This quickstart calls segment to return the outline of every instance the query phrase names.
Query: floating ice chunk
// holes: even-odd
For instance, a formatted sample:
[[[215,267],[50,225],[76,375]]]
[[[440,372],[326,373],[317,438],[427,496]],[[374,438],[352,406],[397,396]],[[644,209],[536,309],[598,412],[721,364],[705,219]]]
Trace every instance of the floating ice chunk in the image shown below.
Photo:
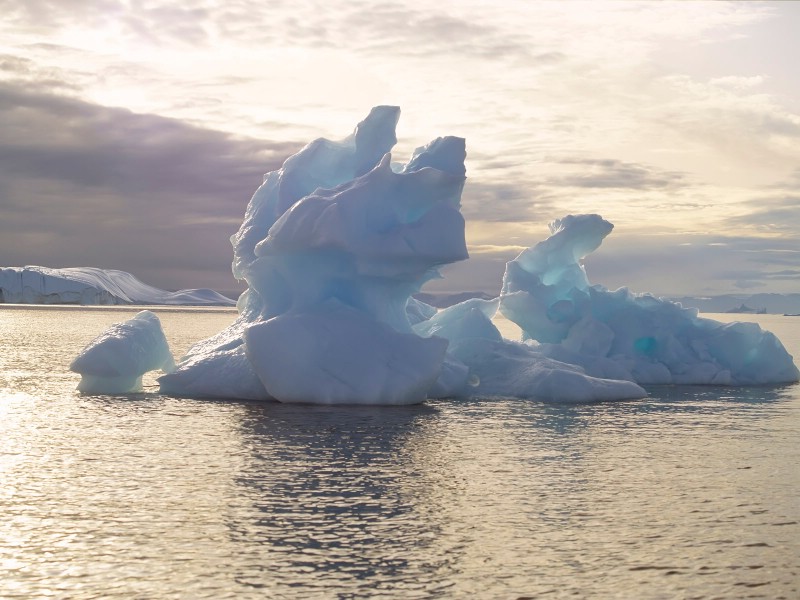
[[[430,396],[500,395],[572,402],[644,397],[640,383],[766,383],[798,380],[798,371],[777,339],[753,325],[725,325],[697,317],[697,312],[653,297],[590,285],[580,260],[600,245],[613,226],[598,215],[570,215],[551,224],[552,236],[508,263],[499,304],[502,313],[521,327],[528,344],[504,340],[491,320],[499,301],[472,300],[439,312],[410,298],[427,281],[437,276],[439,266],[467,258],[460,199],[465,179],[465,144],[462,138],[442,137],[416,150],[406,166],[390,163],[399,108],[377,107],[343,141],[315,140],[268,175],[249,203],[241,228],[233,238],[235,275],[249,284],[237,305],[241,316],[228,329],[192,347],[175,372],[160,378],[162,392],[177,395],[274,399],[284,402],[403,404],[419,402]],[[72,365],[83,374],[82,389],[135,390],[145,370],[168,364],[146,360],[160,354],[147,336],[154,332],[140,324],[115,326],[93,355],[89,348]]]
[[[175,370],[158,378],[161,393],[181,397],[214,398],[232,398],[248,400],[273,400],[266,391],[246,356],[242,335],[245,327],[250,323],[240,316],[232,325],[211,337],[193,345],[179,363]]]
[[[437,379],[448,343],[440,338],[425,339],[410,333],[400,333],[356,310],[333,302],[312,312],[288,313],[248,327],[244,336],[248,358],[269,394],[282,402],[332,404],[412,404],[422,402]]]
[[[128,321],[114,324],[83,349],[70,365],[70,369],[82,375],[78,388],[81,392],[97,394],[123,394],[142,391],[142,375],[147,372],[159,369],[170,372],[174,367],[174,362],[158,318],[154,313],[145,310],[140,312]]]
[[[614,227],[598,215],[570,215],[551,224],[551,237],[524,251],[506,266],[500,308],[502,314],[519,325],[525,338],[541,342],[538,349],[543,355],[581,365],[587,372],[618,378],[628,378],[644,384],[728,384],[743,385],[792,382],[799,380],[800,374],[791,357],[774,335],[762,330],[756,323],[733,323],[728,325],[698,317],[697,310],[646,294],[633,294],[624,288],[611,292],[598,285],[590,285],[580,261],[588,253],[597,248]]]
[[[477,378],[471,374],[468,366],[448,354],[446,354],[442,363],[439,375],[435,382],[428,391],[428,398],[457,398],[470,396],[474,392],[474,388],[478,383]]]

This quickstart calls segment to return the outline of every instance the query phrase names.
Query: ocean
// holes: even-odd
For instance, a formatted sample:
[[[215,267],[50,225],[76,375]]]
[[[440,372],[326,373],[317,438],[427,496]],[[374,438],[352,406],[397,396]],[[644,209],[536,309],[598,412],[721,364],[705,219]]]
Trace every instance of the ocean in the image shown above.
[[[646,400],[565,406],[502,398],[430,401],[411,407],[327,407],[181,399],[158,395],[155,376],[147,376],[145,393],[122,397],[81,395],[75,389],[80,377],[66,368],[79,351],[110,324],[130,318],[139,308],[29,307],[0,305],[0,516],[0,599],[14,599],[439,598],[799,598],[800,590],[800,385],[736,388],[709,386],[649,387]],[[158,314],[175,355],[233,321],[236,312],[228,309],[150,309]],[[771,315],[707,315],[722,320],[755,320],[778,336],[793,356],[800,357],[800,318]]]

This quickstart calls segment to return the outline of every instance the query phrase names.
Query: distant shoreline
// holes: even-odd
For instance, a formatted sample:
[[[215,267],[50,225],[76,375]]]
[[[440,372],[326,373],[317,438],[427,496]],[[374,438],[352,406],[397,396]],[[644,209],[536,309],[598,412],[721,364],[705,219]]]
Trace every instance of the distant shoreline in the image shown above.
[[[45,310],[49,309],[70,310],[83,310],[116,311],[121,312],[135,310],[153,310],[175,312],[226,312],[237,313],[236,306],[214,306],[192,305],[169,305],[145,304],[88,305],[72,304],[8,303],[0,303],[0,310],[4,309],[19,310]]]

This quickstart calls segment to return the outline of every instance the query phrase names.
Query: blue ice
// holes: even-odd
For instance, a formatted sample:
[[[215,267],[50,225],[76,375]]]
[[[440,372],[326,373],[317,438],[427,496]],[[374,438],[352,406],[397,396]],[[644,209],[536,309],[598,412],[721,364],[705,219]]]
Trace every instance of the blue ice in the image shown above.
[[[754,323],[738,322],[727,324],[698,316],[698,310],[647,294],[636,294],[622,288],[612,292],[599,285],[590,285],[580,260],[598,247],[613,228],[612,224],[595,214],[567,216],[551,223],[551,237],[524,251],[506,266],[499,311],[522,328],[524,339],[535,341],[538,352],[555,359],[582,366],[589,373],[599,376],[629,379],[642,384],[707,384],[744,385],[795,382],[800,374],[791,357],[777,338]]]

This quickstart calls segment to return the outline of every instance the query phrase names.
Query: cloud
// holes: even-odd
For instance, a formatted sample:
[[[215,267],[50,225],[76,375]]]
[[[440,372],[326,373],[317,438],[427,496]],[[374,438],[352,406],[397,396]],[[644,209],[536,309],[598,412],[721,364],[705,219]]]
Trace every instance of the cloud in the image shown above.
[[[56,3],[49,0],[28,0],[21,2],[10,0],[0,0],[0,11],[9,22],[27,27],[34,22],[40,32],[83,28],[96,31],[108,30],[123,40],[157,43],[163,40],[184,45],[198,45],[210,42],[206,22],[214,16],[210,9],[171,1],[130,3],[119,0],[60,0]]]
[[[670,234],[652,236],[614,232],[606,239],[601,247],[585,260],[590,282],[601,284],[613,289],[624,285],[637,292],[647,291],[664,296],[691,295],[701,293],[717,294],[730,292],[745,285],[752,287],[768,286],[772,291],[787,293],[796,291],[797,275],[800,271],[800,255],[796,240],[742,235]]]
[[[357,47],[365,51],[398,53],[407,56],[425,58],[453,54],[487,60],[510,58],[545,63],[558,62],[562,57],[561,53],[538,48],[532,41],[531,36],[523,30],[511,32],[492,24],[486,19],[476,19],[474,13],[469,15],[457,14],[446,6],[432,12],[429,6],[422,10],[387,2],[383,3],[355,3],[349,12],[345,11],[341,17]]]
[[[714,278],[728,260],[743,272],[761,264],[768,273],[797,268],[792,254],[772,252],[758,236],[796,238],[798,185],[769,186],[796,167],[800,148],[800,121],[790,93],[795,71],[768,70],[788,55],[777,42],[796,39],[783,5],[764,3],[587,3],[505,2],[500,9],[481,0],[320,2],[316,0],[207,0],[180,4],[172,0],[0,0],[5,55],[0,57],[0,200],[3,210],[0,244],[5,260],[33,262],[48,256],[83,264],[142,267],[168,281],[166,251],[182,269],[194,269],[192,286],[210,271],[227,274],[230,251],[227,241],[261,175],[306,141],[321,134],[339,137],[374,103],[401,104],[400,149],[426,143],[432,131],[467,137],[469,177],[462,202],[477,269],[494,282],[502,257],[489,249],[533,243],[547,222],[570,212],[599,212],[617,224],[619,230],[589,263],[601,265],[609,255],[608,280],[640,289],[693,284],[731,286],[735,280]],[[740,231],[756,240],[747,253],[707,245],[715,240],[651,235],[614,242],[618,236],[676,231],[713,231]],[[774,47],[764,35],[744,53],[735,53],[736,40],[779,20],[784,30]],[[673,248],[677,238],[694,242],[685,252]],[[628,262],[633,244],[641,244],[640,256]],[[721,61],[706,60],[719,47]],[[193,231],[188,240],[176,232]]]
[[[590,159],[568,158],[552,161],[560,165],[575,165],[579,167],[579,172],[550,178],[546,182],[551,185],[584,188],[618,188],[634,190],[673,189],[686,185],[684,173],[673,171],[664,171],[651,166],[608,158],[602,159]]]
[[[428,4],[384,2],[368,0],[329,4],[306,0],[258,2],[210,0],[199,5],[177,3],[171,0],[130,3],[119,0],[66,0],[56,3],[46,0],[27,0],[23,2],[0,0],[0,10],[8,21],[23,26],[36,22],[41,30],[65,30],[76,27],[97,31],[109,30],[128,43],[204,47],[210,47],[220,42],[264,46],[327,48],[349,48],[356,52],[424,58],[446,53],[455,53],[490,60],[511,57],[551,64],[560,59],[560,52],[532,47],[530,33],[524,30],[515,32],[492,24],[489,18],[475,19],[476,6],[466,10],[456,4],[432,7]]]
[[[728,227],[744,228],[776,236],[794,238],[800,247],[800,232],[797,227],[800,222],[800,169],[796,168],[780,181],[765,187],[764,193],[760,193],[742,202],[740,206],[741,214],[731,216],[724,219]]]
[[[302,143],[269,143],[237,138],[229,134],[195,127],[176,120],[95,105],[45,90],[41,85],[0,82],[0,187],[3,218],[0,222],[0,254],[8,264],[42,264],[48,266],[93,266],[128,270],[154,285],[176,288],[233,284],[229,266],[232,255],[227,238],[237,230],[249,197],[261,182],[263,173],[279,167],[284,158],[300,148]],[[181,274],[185,270],[194,275],[204,273],[206,283]]]
[[[653,87],[666,101],[653,109],[653,116],[662,127],[681,134],[685,139],[706,148],[712,148],[723,156],[740,161],[746,161],[751,168],[764,161],[772,161],[787,166],[796,164],[797,153],[800,149],[800,116],[780,105],[776,99],[765,93],[755,93],[746,86],[719,86],[713,79],[709,82],[698,81],[684,75],[669,75],[654,81]]]
[[[712,85],[741,90],[759,86],[764,83],[765,77],[758,75],[754,76],[728,76],[713,78],[708,82]]]
[[[800,194],[792,196],[761,198],[750,203],[746,214],[728,218],[726,222],[733,227],[745,227],[766,232],[788,234],[797,236],[798,228],[800,221]]]
[[[545,189],[539,185],[520,182],[515,184],[509,183],[497,183],[473,181],[468,179],[462,197],[462,212],[468,220],[472,219],[490,222],[543,221],[551,221],[556,210],[552,200]]]

